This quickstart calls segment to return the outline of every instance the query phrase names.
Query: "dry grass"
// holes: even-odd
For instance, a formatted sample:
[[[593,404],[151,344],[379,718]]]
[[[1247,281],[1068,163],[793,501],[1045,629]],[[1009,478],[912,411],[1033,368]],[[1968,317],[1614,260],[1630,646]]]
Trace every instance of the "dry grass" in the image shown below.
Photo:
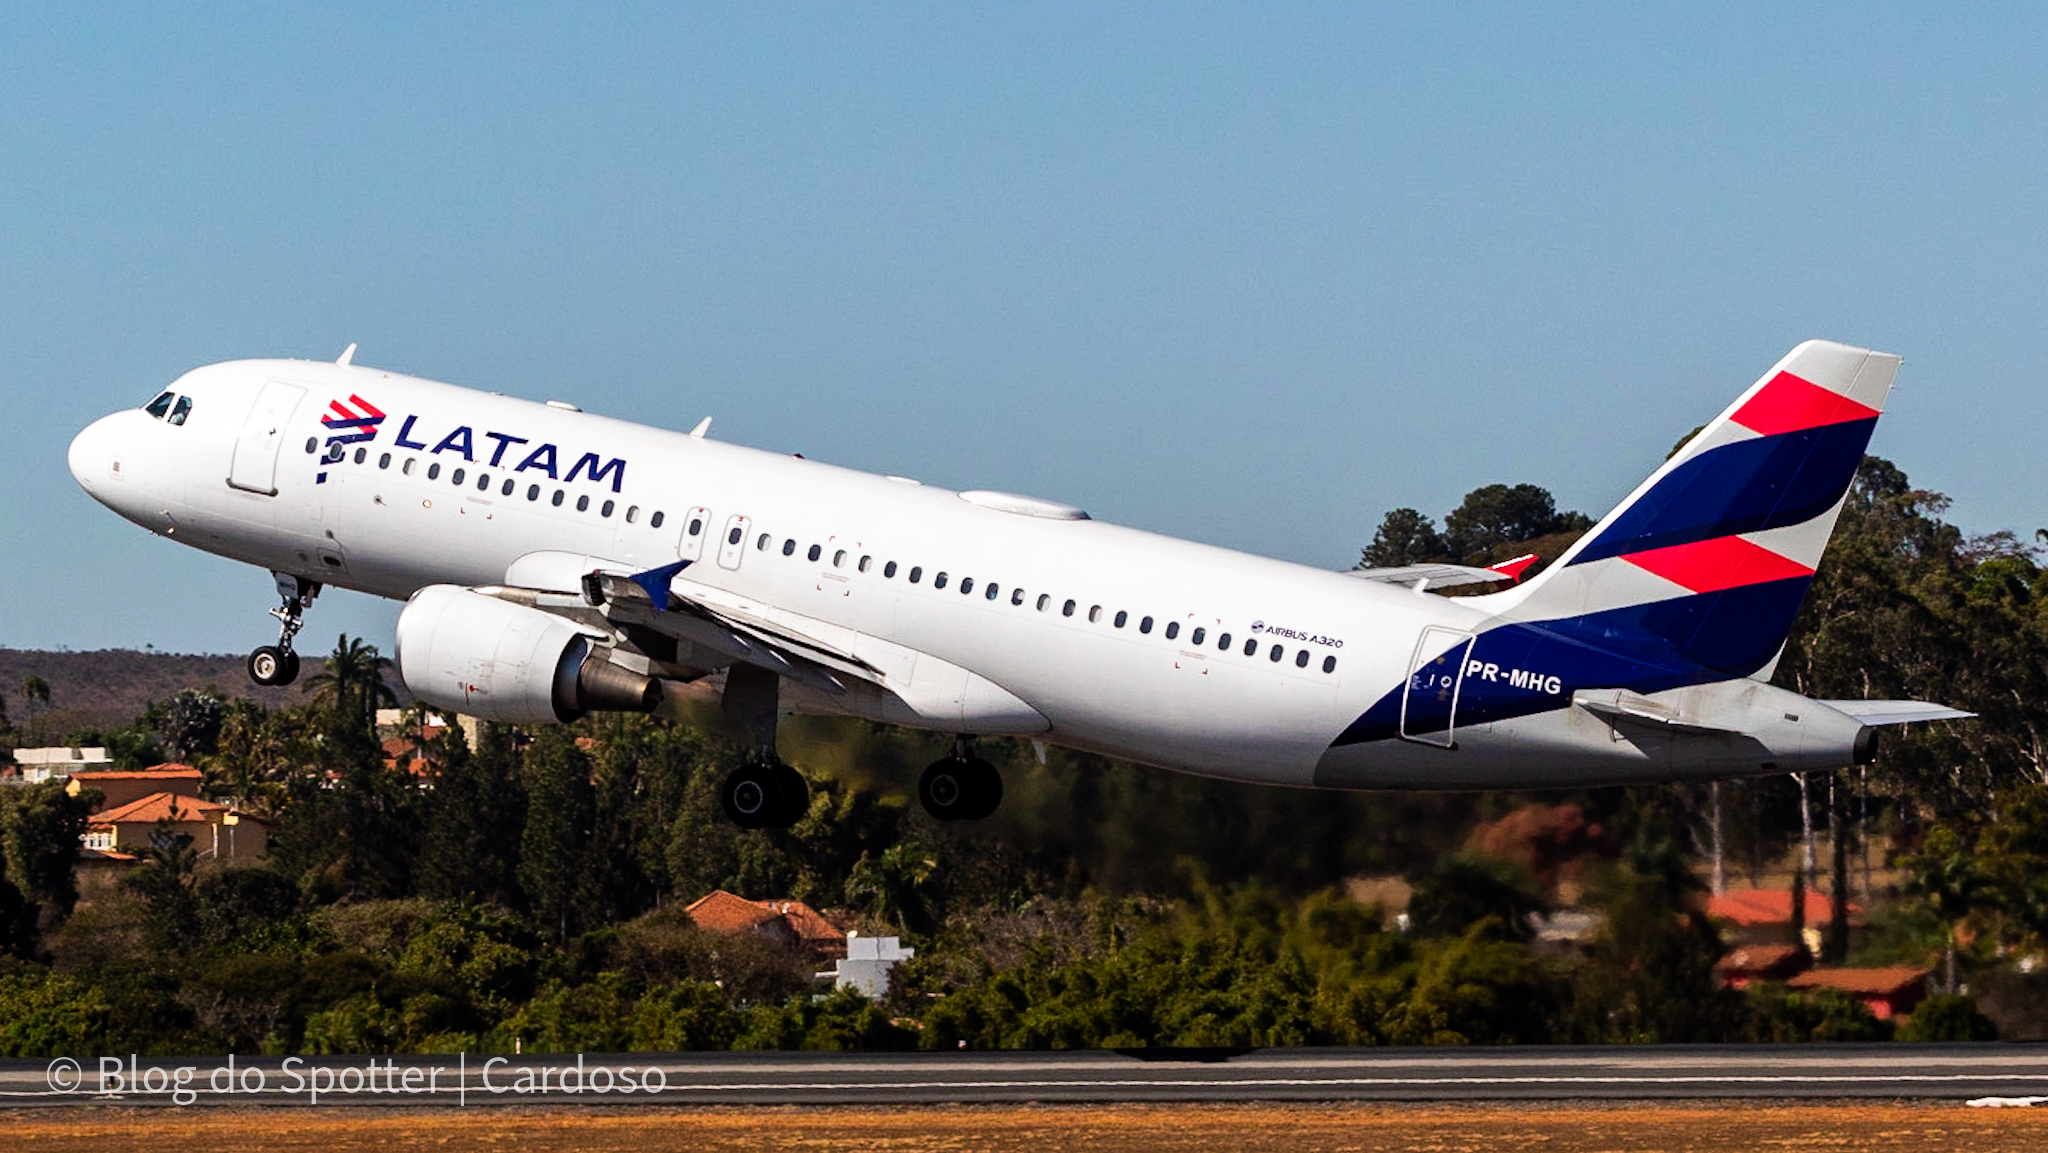
[[[172,1148],[234,1149],[241,1153],[410,1149],[654,1153],[672,1151],[857,1149],[1026,1151],[1341,1150],[1458,1153],[1509,1149],[1550,1153],[1703,1153],[1739,1150],[1895,1150],[1997,1153],[2048,1148],[2048,1110],[1973,1110],[1953,1102],[1831,1103],[1691,1102],[1666,1105],[1609,1104],[1085,1106],[947,1106],[886,1108],[782,1108],[454,1110],[81,1108],[0,1113],[5,1147],[47,1153],[114,1153]]]

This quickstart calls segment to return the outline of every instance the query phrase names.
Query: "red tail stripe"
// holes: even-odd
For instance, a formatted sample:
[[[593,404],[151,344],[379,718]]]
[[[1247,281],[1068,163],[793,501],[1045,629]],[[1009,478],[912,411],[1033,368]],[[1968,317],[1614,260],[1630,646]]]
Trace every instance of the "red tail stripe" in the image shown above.
[[[1812,575],[1814,570],[1736,535],[1624,555],[1624,560],[1699,594],[1741,586]]]
[[[1738,409],[1731,418],[1736,422],[1765,436],[1878,417],[1879,412],[1844,395],[1830,391],[1789,373],[1781,372]]]

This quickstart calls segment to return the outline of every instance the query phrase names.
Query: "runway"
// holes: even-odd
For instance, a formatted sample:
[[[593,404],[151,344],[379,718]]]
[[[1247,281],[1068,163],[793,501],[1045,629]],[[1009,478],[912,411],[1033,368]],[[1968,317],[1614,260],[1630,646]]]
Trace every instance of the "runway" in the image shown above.
[[[1686,1098],[1911,1098],[2048,1097],[2048,1045],[1860,1045],[1222,1051],[1011,1053],[727,1053],[404,1057],[102,1057],[0,1061],[0,1106],[274,1104],[502,1106],[541,1104],[635,1105],[1211,1102],[1339,1101],[1638,1100]]]

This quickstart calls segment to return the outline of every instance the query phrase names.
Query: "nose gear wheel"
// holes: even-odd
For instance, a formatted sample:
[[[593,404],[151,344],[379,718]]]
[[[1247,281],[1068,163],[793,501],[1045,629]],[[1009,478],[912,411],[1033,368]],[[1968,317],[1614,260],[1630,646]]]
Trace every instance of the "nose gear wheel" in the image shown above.
[[[304,613],[320,592],[321,584],[286,573],[273,573],[282,605],[268,611],[279,623],[279,639],[276,645],[260,647],[250,653],[247,662],[248,675],[255,684],[268,687],[290,685],[300,672],[301,662],[293,647],[294,638],[304,625]]]

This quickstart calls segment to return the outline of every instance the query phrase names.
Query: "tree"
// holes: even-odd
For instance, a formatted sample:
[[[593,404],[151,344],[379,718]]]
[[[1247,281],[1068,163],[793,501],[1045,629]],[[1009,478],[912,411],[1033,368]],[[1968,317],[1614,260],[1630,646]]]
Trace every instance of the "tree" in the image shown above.
[[[1545,489],[1531,484],[1492,484],[1470,491],[1458,508],[1444,518],[1444,541],[1451,556],[1467,560],[1481,560],[1502,546],[1520,544],[1553,534],[1586,530],[1593,522],[1577,512],[1558,512],[1553,496]]]
[[[518,878],[519,845],[507,831],[524,828],[526,817],[525,794],[519,781],[520,763],[508,725],[488,724],[481,728],[478,750],[471,751],[460,728],[450,724],[432,742],[433,786],[423,799],[423,839],[417,874],[422,895],[466,902],[482,902],[514,909],[520,902]]]
[[[853,868],[845,890],[846,899],[876,921],[900,927],[909,932],[926,933],[933,928],[930,906],[930,883],[937,864],[915,841],[906,839],[898,842],[876,855],[863,855]]]
[[[1361,551],[1360,568],[1398,567],[1426,561],[1438,561],[1448,558],[1448,547],[1432,519],[1411,508],[1392,509],[1384,517],[1371,543]]]
[[[146,907],[145,930],[149,941],[161,951],[180,951],[194,943],[199,931],[199,909],[195,894],[197,859],[191,834],[176,831],[167,817],[152,832],[142,865],[125,880],[128,887],[142,898]]]
[[[374,733],[376,709],[397,704],[395,694],[383,678],[393,663],[361,638],[350,638],[344,633],[339,636],[335,650],[326,658],[324,671],[307,679],[302,691],[310,693],[315,703],[330,707],[341,725],[358,733]]]
[[[590,759],[576,744],[572,729],[552,727],[542,730],[525,754],[522,776],[527,798],[526,815],[520,842],[519,882],[537,924],[554,937],[559,948],[584,928],[592,879],[588,867],[588,849],[593,825],[595,800]]]
[[[32,726],[39,709],[47,710],[51,701],[51,692],[49,684],[40,676],[31,674],[25,677],[21,687],[28,715],[28,719]]]
[[[89,815],[100,797],[98,790],[86,790],[73,797],[57,782],[46,783],[9,789],[0,800],[0,846],[4,846],[5,873],[28,901],[38,905],[50,928],[69,917],[79,897],[73,868]]]
[[[1494,923],[1481,932],[1485,938],[1525,942],[1535,935],[1531,917],[1544,911],[1544,901],[1510,865],[1461,855],[1446,861],[1416,886],[1408,908],[1411,931],[1422,937],[1452,937],[1461,935],[1489,920]]]
[[[1977,908],[1985,891],[1985,880],[1977,860],[1954,829],[1942,826],[1929,831],[1919,851],[1901,860],[1909,875],[1903,889],[1910,895],[1917,897],[1938,915],[1947,927],[1945,946],[1945,992],[1952,995],[1958,993],[1958,932],[1963,921]]]
[[[165,755],[174,760],[187,763],[216,751],[225,716],[226,703],[216,691],[210,689],[202,691],[187,688],[180,690],[164,703],[152,702],[144,714],[141,724],[154,730]]]

